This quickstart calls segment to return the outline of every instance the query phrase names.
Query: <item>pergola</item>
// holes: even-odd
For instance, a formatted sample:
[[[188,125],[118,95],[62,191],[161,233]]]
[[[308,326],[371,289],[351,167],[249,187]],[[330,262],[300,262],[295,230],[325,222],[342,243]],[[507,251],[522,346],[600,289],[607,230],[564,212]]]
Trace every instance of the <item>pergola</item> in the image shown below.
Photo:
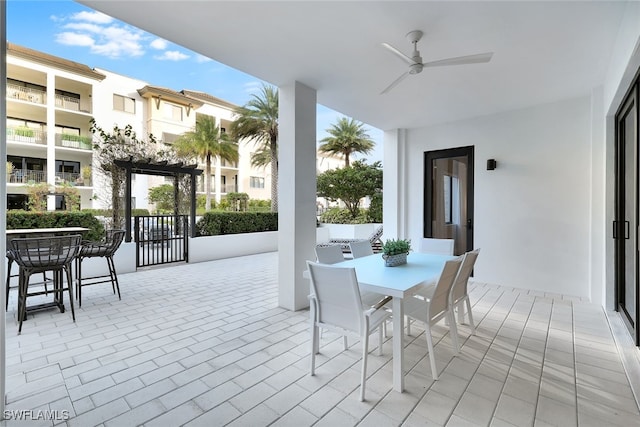
[[[185,165],[181,162],[175,163],[169,163],[166,161],[155,162],[151,159],[134,161],[132,157],[128,159],[121,159],[113,161],[117,166],[126,170],[125,193],[125,228],[126,232],[125,241],[131,242],[131,215],[132,211],[131,200],[131,177],[132,173],[168,177],[174,177],[174,209],[175,215],[178,215],[178,205],[177,203],[179,190],[178,185],[178,177],[181,175],[188,175],[191,177],[190,184],[190,224],[192,225],[190,231],[190,237],[195,237],[196,197],[196,190],[195,177],[202,174],[202,170],[197,168],[197,164],[191,165]]]

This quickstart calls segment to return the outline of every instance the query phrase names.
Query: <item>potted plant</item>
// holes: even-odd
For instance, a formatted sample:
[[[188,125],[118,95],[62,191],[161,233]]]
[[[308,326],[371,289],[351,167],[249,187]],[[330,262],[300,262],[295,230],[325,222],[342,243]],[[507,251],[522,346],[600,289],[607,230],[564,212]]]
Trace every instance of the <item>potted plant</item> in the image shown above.
[[[385,266],[389,267],[406,264],[408,254],[411,249],[411,242],[407,239],[388,239],[382,246],[383,258],[385,261]]]
[[[86,165],[81,168],[81,176],[84,184],[88,185],[91,181],[92,170],[90,166]]]

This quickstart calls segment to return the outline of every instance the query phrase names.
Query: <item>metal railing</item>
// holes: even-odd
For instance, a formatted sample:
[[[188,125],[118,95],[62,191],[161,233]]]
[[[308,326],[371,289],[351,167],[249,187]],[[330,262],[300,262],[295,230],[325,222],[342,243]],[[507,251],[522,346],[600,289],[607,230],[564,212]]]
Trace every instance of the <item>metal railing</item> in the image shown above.
[[[29,102],[39,104],[46,104],[46,92],[37,89],[11,84],[6,84],[6,95],[7,99],[15,99]]]
[[[158,215],[156,216],[136,216],[134,219],[134,234],[136,242],[136,266],[140,267],[188,261],[188,243],[189,217],[186,215]]]
[[[88,150],[92,150],[93,146],[93,142],[92,138],[88,136],[84,136],[65,134],[55,134],[55,145],[63,147],[81,149]]]
[[[55,94],[55,104],[57,108],[62,108],[67,110],[84,112],[91,113],[91,104],[80,99],[72,97],[61,95]]]
[[[46,132],[36,129],[25,127],[7,127],[6,131],[7,137],[7,141],[38,144],[41,145],[46,145]]]
[[[55,185],[62,185],[66,184],[74,186],[91,186],[91,179],[84,179],[81,173],[60,172],[56,172],[55,177]]]
[[[39,183],[46,182],[46,172],[38,170],[18,169],[14,169],[8,177],[8,183],[15,183],[24,184]]]

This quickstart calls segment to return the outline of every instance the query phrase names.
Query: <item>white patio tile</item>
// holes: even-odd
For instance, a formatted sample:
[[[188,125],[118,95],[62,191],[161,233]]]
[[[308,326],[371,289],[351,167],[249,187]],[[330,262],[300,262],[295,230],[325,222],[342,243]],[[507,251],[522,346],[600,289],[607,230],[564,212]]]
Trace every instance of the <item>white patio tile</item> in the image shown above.
[[[361,343],[349,338],[349,350],[343,351],[340,335],[324,332],[315,376],[309,376],[308,311],[291,312],[277,306],[277,253],[270,253],[203,263],[159,268],[119,275],[124,300],[118,301],[108,287],[95,287],[85,297],[83,308],[77,308],[77,322],[54,310],[31,315],[20,337],[16,335],[15,308],[7,313],[8,409],[68,409],[72,419],[43,425],[80,426],[176,425],[317,426],[444,426],[487,425],[499,427],[556,425],[559,419],[571,426],[630,426],[640,419],[639,411],[602,308],[576,298],[482,283],[471,283],[469,287],[478,333],[472,336],[467,325],[460,326],[461,353],[455,356],[447,327],[441,322],[432,329],[440,381],[432,380],[423,326],[412,324],[412,336],[405,337],[406,391],[401,394],[392,390],[391,338],[386,339],[383,357],[370,352],[365,403],[359,401]],[[169,280],[176,285],[170,296],[158,284]],[[15,307],[15,292],[11,295],[10,307]]]

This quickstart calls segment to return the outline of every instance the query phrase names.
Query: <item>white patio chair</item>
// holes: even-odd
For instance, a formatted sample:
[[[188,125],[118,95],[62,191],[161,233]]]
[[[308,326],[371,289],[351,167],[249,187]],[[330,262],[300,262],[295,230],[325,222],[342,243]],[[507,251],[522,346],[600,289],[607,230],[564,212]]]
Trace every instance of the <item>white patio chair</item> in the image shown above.
[[[350,250],[354,259],[374,254],[374,252],[371,243],[367,240],[363,240],[365,241],[351,242],[349,244]]]
[[[448,255],[452,256],[454,253],[454,239],[425,238],[423,238],[421,244],[420,248],[420,252],[424,253],[433,254]]]
[[[345,260],[342,250],[339,246],[316,246],[315,251],[318,262],[324,264],[334,264]]]
[[[431,299],[427,300],[415,297],[407,298],[404,303],[405,312],[406,316],[412,319],[420,321],[425,324],[425,334],[427,342],[432,373],[434,380],[438,380],[438,373],[436,368],[431,327],[444,318],[449,318],[449,334],[453,343],[456,354],[459,352],[459,347],[456,326],[450,299],[451,297],[451,290],[459,270],[462,262],[462,258],[457,258],[446,262],[442,272],[437,282]]]
[[[469,319],[469,323],[473,335],[475,335],[475,327],[473,319],[470,301],[468,293],[468,282],[478,256],[480,249],[476,249],[465,254],[459,271],[451,291],[451,303],[453,308],[457,310],[459,324],[464,323],[464,315],[465,303]]]
[[[336,267],[307,261],[312,293],[310,297],[311,345],[311,357],[310,374],[315,376],[315,356],[319,351],[319,328],[328,329],[336,331],[344,336],[344,347],[347,351],[346,333],[358,336],[362,343],[362,363],[360,401],[364,401],[369,337],[377,328],[378,332],[378,354],[381,355],[383,342],[381,325],[389,316],[389,312],[381,308],[390,298],[383,300],[377,307],[366,307],[362,301],[356,275],[354,268]]]

